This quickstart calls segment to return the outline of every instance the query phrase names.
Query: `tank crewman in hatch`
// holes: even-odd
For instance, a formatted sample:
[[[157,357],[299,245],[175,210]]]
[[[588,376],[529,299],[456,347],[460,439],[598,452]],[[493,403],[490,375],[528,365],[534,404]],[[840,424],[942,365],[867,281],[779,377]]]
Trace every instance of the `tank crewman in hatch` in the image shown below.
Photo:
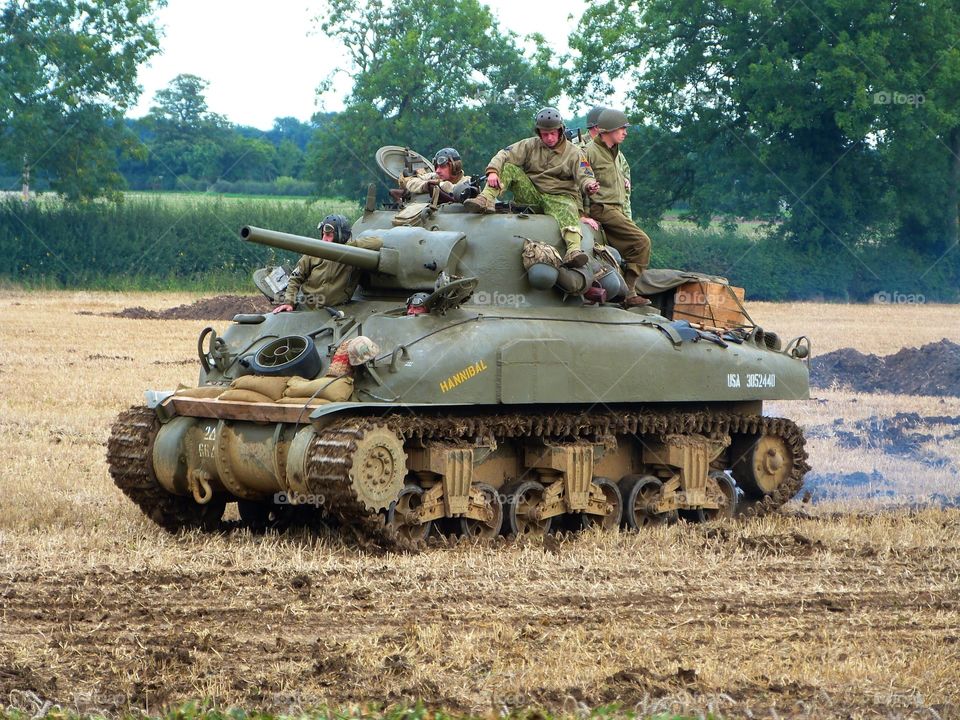
[[[632,213],[630,197],[632,188],[631,179],[631,170],[629,165],[623,152],[617,152],[617,163],[624,178],[625,194],[623,209],[624,214],[627,218],[632,220]],[[598,124],[600,115],[607,108],[603,106],[595,106],[588,111],[586,118],[586,127],[589,134],[589,138],[582,138],[579,144],[581,148],[586,149],[587,145],[596,138],[599,133],[599,128]]]
[[[454,198],[458,198],[458,190],[466,187],[471,181],[470,177],[464,175],[461,157],[458,151],[450,146],[438,151],[433,160],[435,172],[421,171],[416,175],[400,179],[403,188],[411,194],[425,193],[432,194],[433,188],[438,186],[442,192]]]
[[[350,301],[359,281],[360,272],[358,268],[333,261],[305,255],[300,258],[290,276],[283,303],[271,312],[276,313],[293,311],[297,303],[298,290],[303,292],[303,306],[312,308],[337,305]],[[379,251],[384,243],[378,238],[359,238],[351,241],[352,232],[348,219],[342,215],[335,214],[324,217],[318,226],[323,241],[349,245]]]
[[[557,220],[566,248],[564,264],[569,267],[582,267],[589,259],[581,249],[582,233],[579,222],[582,214],[582,193],[593,194],[600,189],[588,162],[577,146],[566,139],[562,115],[554,108],[548,107],[540,110],[535,117],[535,136],[515,142],[499,152],[491,159],[486,169],[486,187],[478,197],[466,200],[464,204],[472,212],[494,212],[497,198],[506,190],[512,190],[516,202],[538,208]],[[587,224],[594,225],[592,219],[586,218]]]
[[[618,250],[623,258],[625,266],[624,278],[629,292],[623,304],[628,307],[650,304],[648,299],[636,293],[635,284],[641,274],[649,265],[651,246],[650,238],[626,216],[623,210],[625,189],[624,177],[617,163],[620,145],[627,135],[628,121],[624,112],[609,108],[602,111],[598,120],[598,134],[585,150],[586,155],[600,184],[600,190],[589,198],[589,212],[591,217],[603,226],[607,242]]]

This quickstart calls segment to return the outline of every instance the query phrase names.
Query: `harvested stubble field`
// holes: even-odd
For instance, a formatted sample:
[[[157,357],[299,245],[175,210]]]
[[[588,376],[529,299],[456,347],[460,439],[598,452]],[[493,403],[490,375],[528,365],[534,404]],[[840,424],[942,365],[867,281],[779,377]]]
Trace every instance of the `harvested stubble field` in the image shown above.
[[[735,717],[959,717],[960,704],[960,512],[947,500],[960,497],[957,442],[946,424],[929,423],[912,453],[891,452],[864,421],[911,410],[923,418],[960,418],[960,399],[856,394],[842,389],[816,390],[812,400],[771,409],[798,419],[811,435],[812,503],[791,502],[782,514],[757,520],[700,526],[682,524],[635,535],[589,534],[555,543],[431,550],[415,556],[366,555],[332,534],[165,536],[113,488],[104,459],[106,436],[115,413],[142,400],[142,390],[196,382],[193,348],[202,321],[129,319],[107,316],[130,306],[161,310],[197,299],[185,294],[24,293],[2,291],[0,306],[0,704],[33,712],[50,702],[82,712],[158,711],[191,698],[208,698],[220,705],[288,712],[323,705],[422,700],[431,706],[484,715],[538,706],[569,715],[612,702],[644,716],[665,713]],[[758,322],[787,336],[806,332],[819,353],[847,346],[881,354],[939,339],[960,324],[960,308],[758,304],[750,308]],[[867,482],[844,483],[859,472]]]

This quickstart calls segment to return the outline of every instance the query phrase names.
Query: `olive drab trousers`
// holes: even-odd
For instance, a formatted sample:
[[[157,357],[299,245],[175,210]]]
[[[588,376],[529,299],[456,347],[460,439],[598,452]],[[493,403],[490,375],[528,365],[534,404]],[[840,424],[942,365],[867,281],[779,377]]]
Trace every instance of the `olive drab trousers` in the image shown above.
[[[612,205],[597,204],[590,205],[590,216],[601,225],[606,236],[607,243],[617,249],[621,255],[627,270],[638,275],[649,266],[651,247],[651,241],[648,235],[629,219],[625,215],[619,207]]]

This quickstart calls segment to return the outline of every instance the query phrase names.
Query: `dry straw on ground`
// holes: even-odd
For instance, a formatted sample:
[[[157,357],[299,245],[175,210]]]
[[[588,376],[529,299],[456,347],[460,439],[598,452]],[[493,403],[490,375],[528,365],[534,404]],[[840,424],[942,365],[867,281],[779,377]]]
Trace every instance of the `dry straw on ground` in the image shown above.
[[[106,470],[103,446],[114,414],[141,399],[143,390],[196,382],[191,350],[203,322],[119,319],[98,315],[137,305],[160,310],[191,301],[195,296],[82,293],[20,294],[4,290],[0,305],[0,705],[42,698],[81,710],[159,709],[189,697],[289,712],[319,704],[412,699],[482,714],[539,705],[563,712],[615,701],[646,714],[669,711],[763,717],[956,717],[960,710],[960,510],[889,508],[899,502],[921,503],[935,493],[960,496],[957,463],[934,467],[868,445],[844,450],[827,431],[810,442],[814,472],[877,472],[896,497],[849,496],[818,505],[791,504],[783,515],[747,522],[702,526],[680,525],[635,535],[589,534],[551,546],[462,547],[412,556],[367,556],[332,534],[165,536],[114,489]],[[938,339],[960,316],[955,308],[873,307],[762,304],[751,306],[756,320],[786,336],[808,333],[822,352],[848,345],[880,354]],[[960,416],[960,400],[859,395],[832,389],[775,409],[809,428],[853,427],[854,421],[910,409],[925,415]],[[939,448],[935,432],[929,449],[957,457],[955,440]]]

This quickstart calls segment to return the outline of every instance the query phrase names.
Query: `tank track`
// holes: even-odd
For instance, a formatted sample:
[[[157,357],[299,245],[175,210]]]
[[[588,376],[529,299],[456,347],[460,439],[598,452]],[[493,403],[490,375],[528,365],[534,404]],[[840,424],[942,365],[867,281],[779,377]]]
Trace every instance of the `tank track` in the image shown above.
[[[792,473],[773,494],[748,505],[741,515],[749,517],[770,514],[800,492],[804,474],[809,470],[802,431],[789,419],[706,412],[685,413],[615,412],[593,413],[560,412],[549,416],[533,416],[519,413],[458,416],[450,415],[395,415],[374,419],[352,417],[341,419],[319,432],[308,448],[306,481],[312,492],[325,495],[327,510],[356,535],[358,543],[369,549],[416,551],[423,545],[403,540],[385,522],[384,513],[369,511],[356,494],[349,476],[357,440],[375,426],[386,426],[407,441],[467,441],[492,436],[499,440],[546,437],[581,437],[615,435],[684,434],[720,435],[733,433],[781,436],[794,456]],[[160,424],[155,412],[145,407],[133,407],[117,416],[108,441],[107,458],[113,482],[156,524],[171,532],[186,529],[217,530],[229,527],[222,521],[223,503],[217,500],[200,506],[191,498],[172,495],[162,488],[155,479],[152,467],[152,446]]]
[[[116,486],[141,509],[144,514],[163,529],[173,532],[183,529],[198,529],[209,531],[220,529],[224,503],[216,499],[205,505],[199,505],[192,498],[172,495],[160,486],[154,476],[152,464],[153,441],[160,427],[159,419],[153,410],[142,406],[135,406],[121,413],[113,424],[107,446],[107,460],[112,478]]]
[[[522,414],[457,416],[424,416],[394,415],[376,419],[350,418],[339,420],[319,433],[308,448],[307,483],[312,492],[323,494],[328,500],[326,505],[346,527],[353,528],[362,544],[386,549],[416,551],[423,545],[405,541],[385,524],[384,514],[369,511],[356,495],[349,477],[356,442],[368,430],[378,425],[388,427],[406,441],[448,440],[461,441],[493,436],[499,440],[545,437],[576,437],[613,435],[684,434],[721,435],[733,433],[780,436],[793,454],[792,473],[771,496],[747,504],[741,516],[756,517],[775,511],[799,492],[805,474],[809,469],[802,430],[788,419],[711,412],[673,413],[626,412],[580,413],[561,412],[550,416],[534,416]]]

